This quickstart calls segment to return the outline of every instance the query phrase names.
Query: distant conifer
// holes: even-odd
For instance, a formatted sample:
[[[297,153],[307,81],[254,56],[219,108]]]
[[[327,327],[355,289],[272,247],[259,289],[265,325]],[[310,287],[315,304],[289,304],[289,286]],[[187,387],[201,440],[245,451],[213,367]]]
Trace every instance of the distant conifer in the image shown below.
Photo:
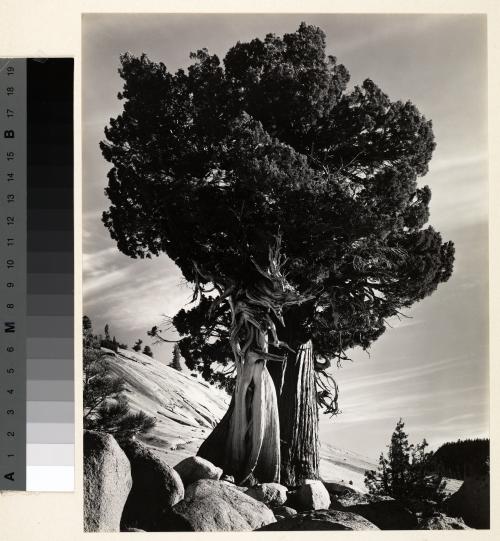
[[[390,496],[401,501],[426,500],[440,501],[443,497],[441,477],[434,474],[432,464],[432,453],[426,452],[427,443],[425,439],[418,445],[409,444],[407,435],[404,430],[404,422],[400,418],[392,435],[387,458],[381,452],[378,471],[372,470],[365,473],[365,484],[371,494],[384,495]]]
[[[169,366],[179,371],[182,371],[182,367],[180,361],[181,353],[180,355],[180,350],[178,344],[175,344],[173,351],[173,358]]]

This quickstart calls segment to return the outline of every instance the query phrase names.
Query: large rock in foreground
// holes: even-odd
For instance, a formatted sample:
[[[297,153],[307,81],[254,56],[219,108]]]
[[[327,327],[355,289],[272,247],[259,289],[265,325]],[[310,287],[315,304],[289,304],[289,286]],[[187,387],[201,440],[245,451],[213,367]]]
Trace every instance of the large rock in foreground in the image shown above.
[[[419,530],[463,530],[470,529],[463,521],[461,518],[449,517],[438,512],[435,516],[429,517],[421,519],[417,528]]]
[[[490,489],[489,472],[476,471],[466,476],[464,482],[457,492],[450,496],[445,503],[445,509],[447,514],[457,517],[461,517],[467,525],[473,528],[486,529],[490,528]]]
[[[291,517],[297,515],[297,511],[294,509],[290,507],[284,506],[279,506],[275,507],[272,507],[272,510],[277,520],[281,520],[285,518]]]
[[[352,512],[361,515],[374,524],[379,528],[383,530],[411,530],[416,529],[418,522],[417,517],[408,509],[403,505],[397,501],[392,499],[383,499],[385,500],[375,501],[368,503],[354,505],[343,508],[346,511]]]
[[[250,497],[227,482],[212,480],[200,480],[190,485],[186,488],[184,500],[175,505],[173,509],[175,513],[179,515],[188,523],[193,531],[251,531],[276,521],[273,512],[264,504]]]
[[[133,482],[132,488],[124,508],[121,523],[121,528],[137,528],[149,531],[162,531],[164,513],[184,498],[184,487],[180,477],[176,471],[165,463],[150,450],[137,440],[123,445],[124,450],[130,462]]]
[[[219,480],[223,473],[222,469],[216,466],[209,461],[199,456],[191,456],[178,463],[174,468],[179,475],[186,487],[191,484],[199,480],[206,479]]]
[[[306,530],[349,530],[353,531],[370,530],[379,530],[376,526],[361,516],[352,513],[332,510],[318,510],[299,513],[292,517],[285,518],[275,523],[259,528],[260,531],[283,531]]]
[[[322,482],[318,480],[306,480],[304,484],[297,489],[294,493],[290,495],[290,505],[300,511],[324,509],[328,509],[330,505],[330,495]]]
[[[416,528],[418,524],[417,517],[406,507],[389,496],[382,496],[367,494],[362,494],[354,490],[339,486],[332,483],[328,485],[329,490],[332,497],[330,508],[336,510],[355,513],[362,516],[382,530],[411,530]]]
[[[246,492],[246,494],[270,506],[281,506],[287,501],[287,488],[279,483],[262,483],[249,488]]]
[[[347,499],[351,497],[355,499],[363,495],[361,493],[354,489],[340,483],[332,482],[323,482],[323,483],[329,494],[332,502],[338,499]]]
[[[107,434],[91,431],[84,431],[84,530],[88,532],[120,532],[120,522],[123,509],[132,485],[131,467],[126,455],[112,436]]]

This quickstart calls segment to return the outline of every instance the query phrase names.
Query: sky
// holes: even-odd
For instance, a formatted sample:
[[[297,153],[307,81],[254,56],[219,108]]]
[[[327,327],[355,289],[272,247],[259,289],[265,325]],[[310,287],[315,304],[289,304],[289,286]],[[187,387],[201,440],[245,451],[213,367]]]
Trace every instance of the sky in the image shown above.
[[[352,362],[346,362],[332,374],[340,386],[340,414],[334,418],[320,416],[320,441],[376,459],[388,443],[399,417],[403,418],[410,441],[417,443],[425,437],[433,449],[445,441],[489,436],[488,311],[488,202],[486,17],[479,15],[275,15],[193,14],[113,15],[89,14],[83,17],[83,269],[84,311],[91,319],[96,332],[101,332],[107,322],[116,338],[131,345],[139,338],[150,344],[146,331],[188,304],[192,293],[174,263],[164,256],[150,260],[133,260],[120,253],[99,218],[109,205],[104,193],[110,166],[102,157],[97,143],[104,138],[104,126],[121,111],[122,103],[116,98],[123,85],[118,75],[119,55],[127,50],[136,55],[145,52],[151,60],[164,62],[171,72],[189,65],[189,52],[205,47],[222,58],[230,47],[239,41],[296,31],[301,21],[321,27],[326,34],[327,54],[333,54],[350,72],[352,85],[371,77],[391,99],[411,100],[428,119],[432,119],[437,146],[428,173],[421,181],[432,189],[430,224],[456,245],[456,260],[453,276],[431,296],[411,307],[372,347],[369,352],[351,351]],[[171,361],[171,347],[152,345],[156,357],[165,362]]]

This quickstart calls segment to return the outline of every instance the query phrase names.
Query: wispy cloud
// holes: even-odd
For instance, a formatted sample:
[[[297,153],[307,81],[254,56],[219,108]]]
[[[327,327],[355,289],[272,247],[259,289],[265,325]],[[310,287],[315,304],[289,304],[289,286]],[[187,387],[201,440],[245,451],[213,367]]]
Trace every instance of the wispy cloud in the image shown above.
[[[407,35],[418,35],[443,23],[438,18],[426,16],[412,16],[411,18],[403,16],[399,16],[398,24],[390,24],[392,23],[387,16],[382,15],[379,19],[382,22],[378,25],[366,24],[362,33],[355,32],[349,37],[342,36],[343,39],[337,41],[334,35],[335,50],[340,54],[345,54],[357,51],[365,53],[375,43],[378,47],[385,42],[391,43],[398,40]],[[363,24],[361,17],[360,24]],[[383,23],[385,17],[386,24]]]
[[[85,289],[87,290],[89,286],[92,286],[92,282],[88,281],[94,276],[100,276],[101,274],[108,273],[110,269],[110,265],[116,258],[119,254],[118,249],[114,246],[113,246],[91,253],[83,253],[82,261],[83,265],[83,271],[85,278]]]
[[[347,392],[354,392],[363,389],[365,390],[370,387],[376,387],[380,388],[387,385],[402,382],[414,381],[418,378],[426,378],[440,371],[446,370],[453,365],[456,368],[467,361],[458,357],[453,357],[435,362],[423,364],[416,364],[409,366],[404,365],[400,368],[395,367],[388,371],[380,373],[375,376],[374,375],[358,377],[354,379],[343,383],[343,389]]]
[[[483,152],[475,154],[437,157],[431,161],[429,169],[431,174],[455,171],[455,170],[472,167],[477,168],[478,166],[487,167],[488,161],[488,153]]]
[[[117,286],[123,286],[124,283],[129,283],[129,279],[131,274],[130,269],[126,268],[122,268],[113,271],[103,272],[101,270],[97,271],[97,276],[87,277],[86,281],[85,294],[86,297],[93,297],[97,300],[97,294],[102,302],[102,294],[111,291],[115,291],[116,295],[121,295],[126,294],[127,291]]]

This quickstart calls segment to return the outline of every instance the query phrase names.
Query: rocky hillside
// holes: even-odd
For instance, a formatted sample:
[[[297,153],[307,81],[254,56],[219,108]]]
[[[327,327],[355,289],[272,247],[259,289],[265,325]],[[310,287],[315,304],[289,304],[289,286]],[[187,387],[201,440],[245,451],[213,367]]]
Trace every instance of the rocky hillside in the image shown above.
[[[186,457],[195,455],[202,442],[225,412],[229,404],[229,396],[223,391],[210,385],[200,378],[195,378],[187,371],[177,371],[151,357],[128,350],[119,349],[117,354],[107,350],[107,360],[112,371],[125,379],[127,386],[127,394],[132,410],[142,410],[157,419],[156,426],[146,435],[139,437],[145,444],[156,452],[161,454],[169,465],[173,466]],[[324,480],[348,485],[362,492],[366,491],[363,480],[365,469],[376,469],[377,465],[366,458],[351,452],[343,450],[327,444],[322,444],[320,450],[321,454],[320,473]]]
[[[320,448],[320,475],[324,481],[333,482],[349,486],[362,493],[368,492],[364,482],[365,470],[376,470],[378,466],[368,458],[353,452],[337,448],[332,445],[322,442]]]
[[[157,419],[155,427],[148,434],[140,436],[141,441],[158,453],[172,466],[188,456],[195,455],[200,445],[226,411],[229,403],[229,396],[225,392],[210,385],[203,380],[192,377],[188,371],[178,371],[148,356],[132,351],[119,349],[117,354],[106,349],[108,365],[114,373],[123,377],[126,383],[126,394],[133,411],[140,410]]]

